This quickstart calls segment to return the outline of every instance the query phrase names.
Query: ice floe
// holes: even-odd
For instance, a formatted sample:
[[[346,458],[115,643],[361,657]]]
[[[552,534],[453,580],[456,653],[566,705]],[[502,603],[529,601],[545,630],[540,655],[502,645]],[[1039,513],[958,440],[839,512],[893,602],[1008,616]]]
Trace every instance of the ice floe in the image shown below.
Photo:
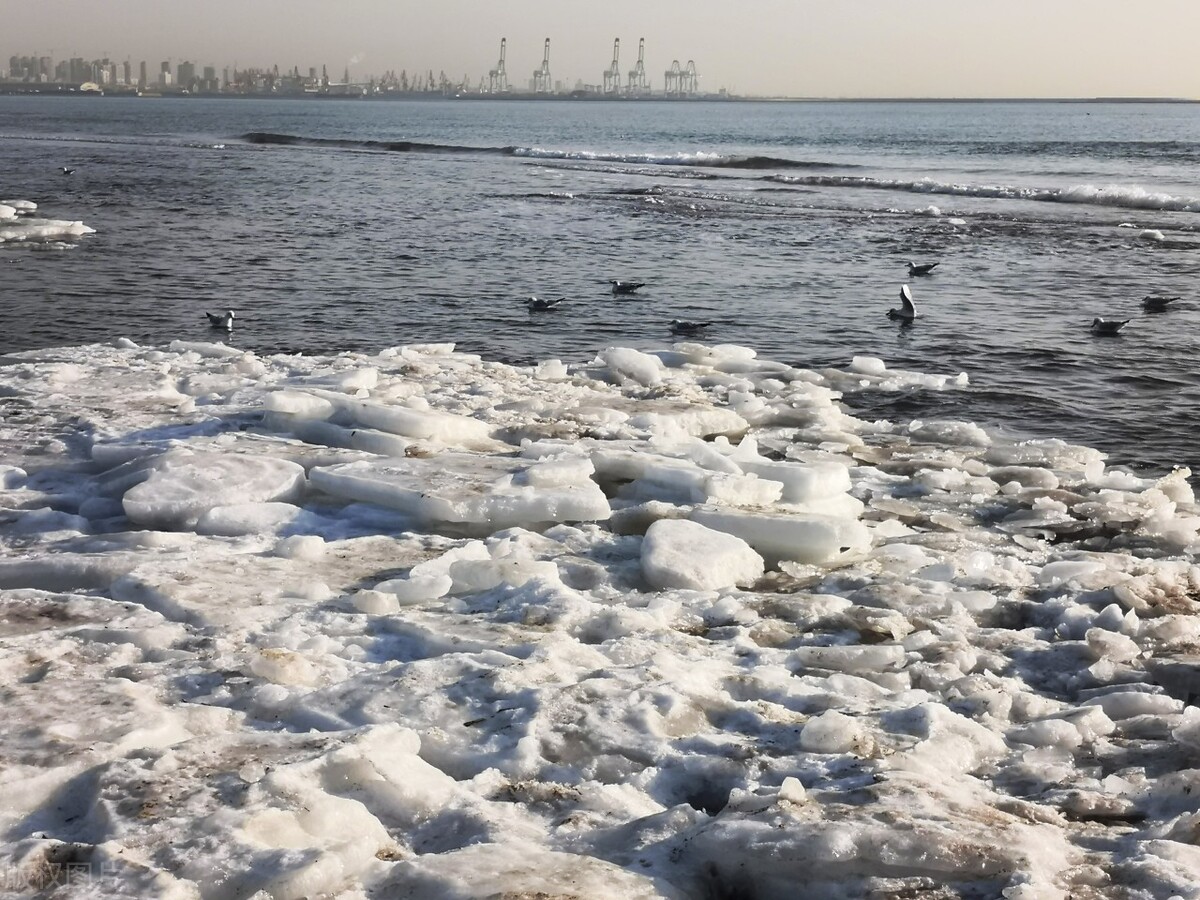
[[[0,394],[16,410],[0,432],[0,662],[7,729],[0,731],[0,866],[7,890],[65,896],[217,898],[386,897],[901,897],[1200,897],[1200,715],[1192,704],[1200,689],[1200,515],[1186,469],[1155,477],[1109,468],[1099,452],[1053,440],[1018,441],[968,422],[855,418],[838,403],[841,391],[969,390],[967,375],[906,372],[864,355],[819,372],[761,359],[749,348],[682,343],[654,352],[610,347],[588,361],[509,367],[434,344],[324,357],[258,356],[218,343],[178,342],[164,349],[119,342],[16,354],[0,370]],[[33,209],[0,203],[0,229],[25,225]]]
[[[0,245],[5,244],[33,246],[57,245],[62,246],[68,245],[85,235],[96,231],[82,222],[40,218],[36,216],[37,204],[24,200],[0,200]]]

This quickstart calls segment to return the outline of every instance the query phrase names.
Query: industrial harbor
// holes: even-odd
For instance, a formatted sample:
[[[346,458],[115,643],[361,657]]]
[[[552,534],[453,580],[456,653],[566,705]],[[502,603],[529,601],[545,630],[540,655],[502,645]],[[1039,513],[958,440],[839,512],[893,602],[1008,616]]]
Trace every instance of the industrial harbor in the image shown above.
[[[0,94],[77,94],[164,97],[200,96],[381,99],[394,98],[469,98],[519,100],[582,99],[625,100],[664,99],[726,99],[731,95],[724,89],[705,91],[694,59],[672,58],[657,81],[647,64],[645,38],[639,39],[636,62],[623,70],[620,38],[614,38],[610,63],[599,70],[597,80],[555,78],[551,66],[551,38],[544,39],[541,63],[527,78],[508,69],[508,38],[500,37],[498,59],[485,73],[454,78],[445,72],[396,70],[353,78],[348,65],[331,75],[327,65],[282,69],[276,64],[269,67],[201,66],[192,61],[151,63],[113,60],[107,55],[94,59],[75,57],[56,61],[51,54],[10,56],[7,77],[0,81]]]

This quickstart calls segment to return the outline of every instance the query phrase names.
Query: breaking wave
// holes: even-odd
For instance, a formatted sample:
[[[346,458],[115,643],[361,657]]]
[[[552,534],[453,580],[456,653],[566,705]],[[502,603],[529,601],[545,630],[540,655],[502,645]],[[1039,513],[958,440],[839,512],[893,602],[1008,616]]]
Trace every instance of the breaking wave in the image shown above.
[[[1136,186],[1099,185],[1085,184],[1062,188],[1028,188],[1000,185],[985,185],[939,182],[931,179],[909,180],[883,179],[863,176],[823,175],[799,176],[775,175],[763,177],[767,180],[796,186],[857,188],[898,191],[925,194],[1004,199],[1071,204],[1082,204],[1117,208],[1191,212],[1200,212],[1200,197],[1188,197],[1148,191]]]
[[[650,153],[609,153],[512,146],[486,147],[407,141],[358,140],[334,138],[307,137],[267,132],[250,132],[240,137],[249,144],[323,147],[388,152],[415,152],[502,155],[534,159],[753,170],[778,169],[843,169],[855,166],[819,161],[806,161],[759,155],[730,155],[700,152],[656,154]]]

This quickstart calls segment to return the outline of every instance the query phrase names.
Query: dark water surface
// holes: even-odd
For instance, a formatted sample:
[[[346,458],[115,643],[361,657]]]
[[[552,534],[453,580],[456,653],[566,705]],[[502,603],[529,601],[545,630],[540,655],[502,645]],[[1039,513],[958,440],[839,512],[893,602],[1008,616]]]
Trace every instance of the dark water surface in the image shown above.
[[[807,366],[844,365],[856,354],[879,355],[892,366],[971,375],[967,391],[911,393],[869,408],[876,417],[960,417],[1028,436],[1057,437],[1102,448],[1114,461],[1158,471],[1183,463],[1200,471],[1200,448],[1192,435],[1199,420],[1200,106],[1181,104],[904,104],[490,102],[480,101],[392,102],[0,97],[0,197],[34,200],[47,218],[80,219],[97,231],[69,251],[0,244],[1,352],[127,337],[149,343],[213,338],[202,311],[234,308],[239,322],[229,342],[258,351],[336,352],[444,340],[491,358],[522,362],[551,357],[580,362],[606,346],[664,347],[672,317],[713,321],[707,340],[748,345],[767,356]],[[884,317],[907,281],[906,260],[942,261],[934,276],[910,280],[920,317],[907,329]],[[1118,337],[1093,337],[1087,327],[1094,316],[1133,320]],[[1138,301],[1148,293],[1183,296],[1167,314],[1146,314]],[[558,311],[531,315],[521,302],[530,295],[568,298]],[[635,298],[611,297],[610,277],[648,282]]]

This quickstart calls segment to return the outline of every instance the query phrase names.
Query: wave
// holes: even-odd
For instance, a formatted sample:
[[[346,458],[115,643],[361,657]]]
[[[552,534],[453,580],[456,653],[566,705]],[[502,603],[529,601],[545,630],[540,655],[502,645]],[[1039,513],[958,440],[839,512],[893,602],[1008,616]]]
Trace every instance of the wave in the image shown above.
[[[250,132],[240,136],[240,140],[251,144],[324,147],[392,152],[471,153],[498,155],[514,155],[515,147],[477,147],[410,141],[394,141],[309,137],[267,132]]]
[[[1188,212],[1200,212],[1200,197],[1185,197],[1150,191],[1134,186],[1098,185],[1087,184],[1061,188],[1027,188],[999,185],[984,185],[940,182],[929,179],[911,180],[874,178],[865,176],[822,175],[804,176],[776,175],[764,176],[765,180],[798,186],[856,188],[899,191],[913,193],[1090,205],[1120,208]]]
[[[760,155],[733,155],[699,152],[662,154],[559,150],[537,147],[506,146],[502,147],[471,146],[408,141],[356,140],[352,139],[308,137],[268,132],[251,132],[240,136],[241,140],[251,144],[325,147],[390,152],[412,152],[502,155],[525,158],[550,160],[755,170],[774,169],[845,169],[857,166],[821,161],[808,161]]]
[[[757,155],[729,155],[703,152],[662,154],[583,151],[568,151],[539,148],[515,148],[513,154],[522,157],[555,160],[567,160],[693,167],[758,170],[765,169],[834,169],[857,168],[857,166],[820,161],[803,160]]]

